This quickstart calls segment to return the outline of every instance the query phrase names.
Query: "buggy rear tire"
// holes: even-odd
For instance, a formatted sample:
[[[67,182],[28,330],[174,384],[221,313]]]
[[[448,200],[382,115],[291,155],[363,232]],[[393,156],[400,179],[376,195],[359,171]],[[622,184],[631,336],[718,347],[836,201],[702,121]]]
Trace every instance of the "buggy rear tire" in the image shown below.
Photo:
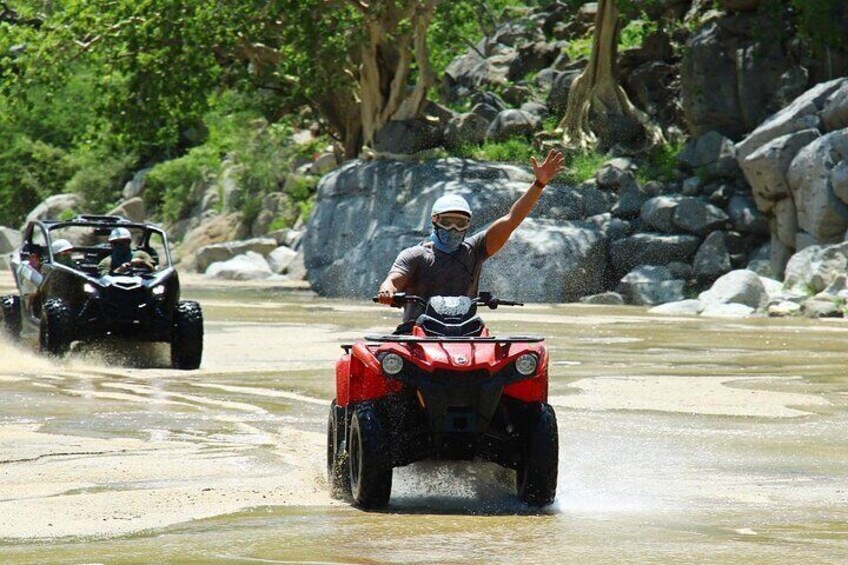
[[[370,403],[363,403],[355,409],[351,418],[348,451],[350,456],[349,461],[351,494],[354,505],[366,509],[380,509],[386,507],[391,496],[392,480],[392,468],[388,438],[379,414],[375,407]]]
[[[51,298],[44,302],[42,308],[39,331],[40,349],[50,355],[61,356],[67,353],[73,340],[73,318],[69,306],[60,298]]]
[[[20,335],[22,328],[21,305],[19,296],[15,295],[7,295],[0,297],[0,307],[2,311],[3,331],[11,340],[16,342],[20,339]]]
[[[348,499],[351,495],[349,460],[344,439],[345,428],[344,415],[344,409],[337,406],[336,400],[332,400],[328,419],[327,434],[327,479],[331,496],[336,499]]]
[[[185,370],[194,370],[200,366],[203,348],[203,318],[201,306],[196,301],[180,301],[177,305],[174,312],[171,345],[171,362],[173,368]]]
[[[545,506],[553,503],[556,493],[558,469],[558,432],[555,412],[551,406],[546,403],[540,403],[529,410],[524,452],[516,474],[517,494],[524,503],[534,506]]]

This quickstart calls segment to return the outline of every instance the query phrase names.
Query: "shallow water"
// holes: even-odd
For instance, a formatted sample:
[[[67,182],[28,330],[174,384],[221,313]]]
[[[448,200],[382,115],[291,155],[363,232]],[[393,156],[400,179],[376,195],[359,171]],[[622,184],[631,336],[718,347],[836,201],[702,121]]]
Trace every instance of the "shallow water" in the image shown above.
[[[545,334],[551,353],[551,397],[560,427],[560,477],[556,505],[538,514],[517,503],[506,485],[510,476],[493,466],[420,464],[395,471],[395,488],[388,512],[369,514],[328,498],[324,476],[325,421],[339,346],[360,334],[392,328],[399,313],[364,302],[319,300],[304,292],[239,285],[229,288],[188,285],[185,294],[202,302],[206,321],[206,347],[202,369],[189,372],[169,370],[167,348],[113,343],[97,348],[78,348],[63,362],[46,361],[26,348],[0,342],[0,561],[43,563],[233,562],[386,563],[694,562],[785,562],[840,563],[848,560],[848,375],[844,361],[848,324],[842,321],[738,320],[657,317],[635,308],[542,305],[483,313],[495,333]]]

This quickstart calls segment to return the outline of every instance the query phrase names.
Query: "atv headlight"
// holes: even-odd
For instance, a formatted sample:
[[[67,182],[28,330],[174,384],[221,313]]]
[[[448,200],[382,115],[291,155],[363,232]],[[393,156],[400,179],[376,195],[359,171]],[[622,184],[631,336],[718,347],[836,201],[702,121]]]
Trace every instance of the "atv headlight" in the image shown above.
[[[524,376],[528,376],[533,375],[536,371],[538,363],[538,359],[536,355],[528,353],[519,356],[515,363],[515,366],[518,373]]]
[[[404,364],[403,358],[399,355],[395,353],[388,353],[382,358],[381,362],[382,370],[388,375],[395,376],[403,370]]]

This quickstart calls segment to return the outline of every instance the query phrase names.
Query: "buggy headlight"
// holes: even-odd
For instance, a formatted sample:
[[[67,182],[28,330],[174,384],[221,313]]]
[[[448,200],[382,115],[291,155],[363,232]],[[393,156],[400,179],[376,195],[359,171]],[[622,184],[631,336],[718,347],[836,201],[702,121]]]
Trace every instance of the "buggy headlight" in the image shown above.
[[[528,353],[519,356],[515,363],[515,366],[518,373],[524,376],[529,376],[535,373],[538,365],[538,359],[536,355]]]
[[[154,296],[158,298],[160,298],[164,295],[165,291],[165,286],[163,283],[152,288],[151,291]]]
[[[404,364],[403,358],[399,355],[395,353],[388,353],[382,358],[381,363],[382,370],[388,375],[395,376],[403,370]]]
[[[92,284],[87,282],[83,284],[83,289],[86,294],[92,295],[96,295],[97,293],[97,288]]]

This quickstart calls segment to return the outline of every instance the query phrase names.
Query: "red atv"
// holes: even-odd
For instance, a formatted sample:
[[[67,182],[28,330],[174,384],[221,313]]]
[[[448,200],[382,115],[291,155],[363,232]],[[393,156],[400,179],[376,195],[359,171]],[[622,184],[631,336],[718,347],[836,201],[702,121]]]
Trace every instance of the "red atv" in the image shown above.
[[[328,422],[327,471],[332,496],[351,499],[361,508],[381,508],[387,506],[391,493],[393,468],[426,459],[445,460],[485,459],[516,471],[516,486],[519,499],[536,507],[552,504],[557,489],[558,443],[556,415],[548,402],[548,354],[541,337],[492,337],[476,312],[478,306],[522,305],[483,293],[477,298],[436,296],[428,300],[398,292],[391,305],[399,308],[412,301],[424,306],[409,335],[368,336],[342,348],[346,351],[336,365],[336,399],[332,402]]]

